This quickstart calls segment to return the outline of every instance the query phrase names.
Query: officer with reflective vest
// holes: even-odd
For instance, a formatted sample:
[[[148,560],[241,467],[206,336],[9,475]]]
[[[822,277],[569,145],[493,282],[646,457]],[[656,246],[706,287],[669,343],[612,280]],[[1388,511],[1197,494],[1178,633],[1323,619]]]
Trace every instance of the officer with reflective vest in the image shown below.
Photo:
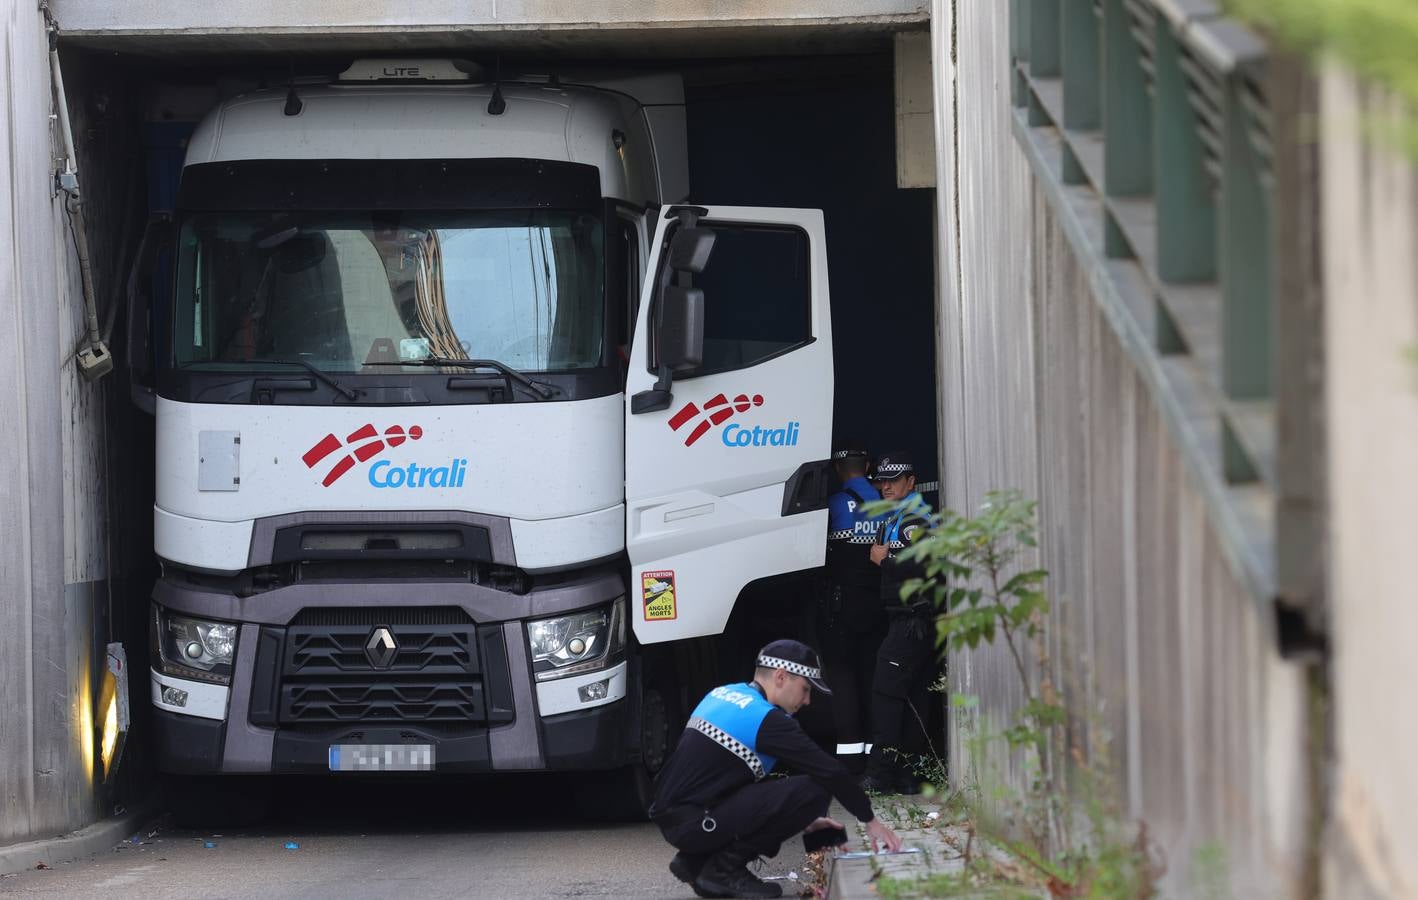
[[[825,575],[819,602],[818,629],[826,672],[835,688],[832,703],[838,754],[860,772],[861,754],[866,753],[871,704],[871,685],[877,652],[886,632],[886,618],[880,599],[880,571],[868,556],[883,516],[867,516],[865,506],[882,498],[867,476],[870,460],[866,451],[850,444],[838,448],[831,457],[843,489],[830,496]]]
[[[926,735],[920,721],[925,718],[925,703],[935,658],[934,611],[928,599],[901,599],[901,588],[908,579],[924,577],[923,563],[898,559],[900,553],[924,532],[929,523],[930,508],[915,490],[915,468],[909,456],[901,451],[881,456],[872,478],[884,500],[898,504],[882,524],[869,558],[880,567],[880,597],[888,619],[887,634],[878,651],[872,689],[872,748],[863,787],[883,793],[913,793],[919,785],[910,768],[909,759],[926,747]]]
[[[766,645],[757,656],[754,678],[749,682],[725,685],[712,689],[694,710],[676,748],[658,776],[651,817],[677,851],[669,870],[702,897],[781,897],[781,885],[756,878],[746,866],[761,856],[775,857],[783,840],[802,832],[806,850],[846,843],[844,826],[826,816],[833,796],[865,825],[873,850],[880,843],[893,853],[901,846],[893,831],[874,816],[869,799],[842,763],[819,748],[791,716],[809,703],[813,689],[831,694],[822,678],[818,656],[809,646],[793,640],[779,640]],[[795,773],[786,777],[766,778],[780,765]]]

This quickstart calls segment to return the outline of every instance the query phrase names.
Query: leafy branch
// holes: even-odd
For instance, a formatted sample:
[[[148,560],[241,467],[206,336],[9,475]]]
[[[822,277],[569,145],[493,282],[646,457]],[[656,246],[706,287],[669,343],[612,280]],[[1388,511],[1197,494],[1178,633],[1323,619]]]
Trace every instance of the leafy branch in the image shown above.
[[[900,592],[904,601],[921,596],[929,598],[940,613],[937,618],[937,644],[959,651],[993,643],[997,635],[1003,637],[1026,697],[1012,745],[1040,742],[1040,730],[1063,721],[1063,709],[1042,695],[1025,662],[1022,644],[1039,636],[1049,607],[1043,586],[1048,573],[1042,569],[1019,570],[1022,555],[1037,548],[1034,527],[1036,502],[1024,499],[1018,491],[989,492],[977,515],[970,518],[948,510],[935,515],[926,534],[901,552],[900,560],[923,564],[923,577],[906,580]]]
[[[900,599],[908,605],[926,599],[934,606],[938,648],[961,652],[1000,641],[1007,650],[1025,700],[1000,735],[1011,752],[1022,753],[1030,779],[1017,821],[1024,839],[1004,837],[997,841],[1041,877],[1055,896],[1153,897],[1156,873],[1143,827],[1135,839],[1120,840],[1115,811],[1099,803],[1087,804],[1088,831],[1076,845],[1071,833],[1073,817],[1058,773],[1072,760],[1084,787],[1092,789],[1100,773],[1077,748],[1067,752],[1066,728],[1070,717],[1051,678],[1046,636],[1049,607],[1045,587],[1048,571],[1031,565],[1037,552],[1036,504],[1015,491],[990,492],[974,517],[946,510],[934,514],[914,506],[908,510],[928,523],[896,557],[900,564],[914,565],[920,575],[903,583]],[[868,515],[905,511],[905,504],[868,504]],[[952,704],[961,705],[966,699],[952,696]],[[967,788],[961,795],[979,795]],[[983,753],[983,742],[974,752]]]
[[[1227,0],[1228,11],[1277,37],[1283,43],[1314,58],[1332,57],[1364,78],[1384,86],[1411,105],[1418,102],[1418,58],[1412,50],[1418,43],[1418,5],[1409,0]],[[1413,156],[1418,158],[1418,128],[1407,114],[1401,123],[1386,129]]]

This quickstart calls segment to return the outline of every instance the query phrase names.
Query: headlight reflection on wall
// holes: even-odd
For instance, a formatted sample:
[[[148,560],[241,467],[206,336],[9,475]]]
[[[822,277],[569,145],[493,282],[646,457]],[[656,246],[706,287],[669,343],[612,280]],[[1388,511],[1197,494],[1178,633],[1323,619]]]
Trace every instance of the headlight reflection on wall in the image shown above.
[[[126,654],[121,643],[114,642],[107,645],[106,665],[99,702],[99,742],[104,782],[109,781],[117,770],[130,722],[130,714],[128,688],[128,670]]]

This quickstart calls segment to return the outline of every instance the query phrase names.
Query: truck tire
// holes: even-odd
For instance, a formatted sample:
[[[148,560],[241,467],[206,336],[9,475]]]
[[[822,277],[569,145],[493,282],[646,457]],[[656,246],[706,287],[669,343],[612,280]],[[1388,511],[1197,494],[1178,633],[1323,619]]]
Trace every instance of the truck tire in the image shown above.
[[[185,828],[226,828],[250,826],[259,823],[270,814],[273,796],[273,786],[269,777],[249,776],[213,776],[163,775],[164,803],[175,825]]]

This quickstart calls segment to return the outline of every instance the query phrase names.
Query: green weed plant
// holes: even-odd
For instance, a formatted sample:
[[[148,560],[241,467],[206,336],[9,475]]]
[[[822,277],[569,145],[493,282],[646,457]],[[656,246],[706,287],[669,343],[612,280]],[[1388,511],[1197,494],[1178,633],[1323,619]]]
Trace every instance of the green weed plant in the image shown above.
[[[1049,673],[1047,571],[1029,565],[1037,557],[1036,504],[1015,491],[991,492],[973,517],[947,510],[927,515],[927,526],[897,558],[921,564],[922,576],[902,584],[903,604],[926,598],[934,605],[938,649],[960,653],[999,643],[1007,650],[1024,699],[1007,725],[995,733],[979,729],[978,699],[951,695],[952,720],[964,725],[965,769],[955,773],[956,790],[947,797],[947,807],[963,810],[972,843],[976,832],[1021,864],[1007,866],[966,844],[964,872],[877,885],[882,896],[1038,896],[1138,900],[1154,897],[1161,867],[1144,825],[1125,824],[1114,799],[1117,793],[1104,746],[1087,753],[1068,742],[1070,720],[1093,722],[1093,734],[1103,731],[1089,710],[1068,710]],[[1018,788],[988,766],[1001,743],[1007,757],[1022,765],[1027,787]],[[944,787],[945,763],[925,756],[918,761],[918,773]],[[888,513],[898,507],[892,503],[869,504],[868,514]],[[948,691],[944,678],[932,689]]]

